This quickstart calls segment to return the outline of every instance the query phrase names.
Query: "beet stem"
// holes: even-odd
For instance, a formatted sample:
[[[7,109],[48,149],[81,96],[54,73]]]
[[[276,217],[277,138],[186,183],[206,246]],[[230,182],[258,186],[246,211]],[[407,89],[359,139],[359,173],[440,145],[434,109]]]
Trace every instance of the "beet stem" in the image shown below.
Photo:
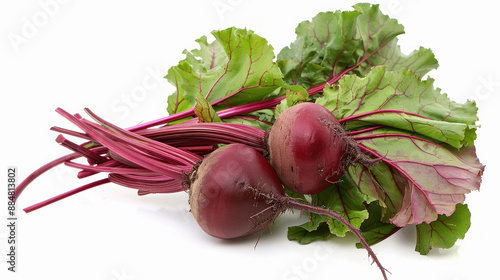
[[[51,127],[50,130],[53,131],[69,135],[79,138],[87,140],[92,140],[89,136],[84,133],[82,133],[67,129],[54,126],[55,127]]]
[[[53,160],[42,166],[33,172],[20,183],[15,190],[14,201],[16,201],[20,195],[29,184],[37,178],[49,170],[67,161],[82,157],[81,153],[73,153],[66,155]],[[104,147],[98,147],[91,149],[97,153],[105,151],[107,149]]]
[[[71,196],[80,192],[96,187],[110,182],[109,178],[105,178],[82,186],[51,198],[31,206],[27,207],[23,209],[26,213],[28,213],[46,206],[63,199]]]
[[[313,213],[321,215],[326,215],[330,217],[335,219],[344,225],[358,238],[360,242],[367,251],[379,268],[380,269],[385,280],[387,280],[386,269],[382,265],[373,251],[364,238],[360,230],[354,227],[352,224],[339,214],[329,209],[324,208],[308,204],[302,203],[294,199],[289,197],[285,197],[283,202],[285,207],[288,209],[294,209],[302,211],[306,211],[310,213]]]
[[[62,135],[60,135],[56,138],[56,142],[65,147],[73,151],[81,154],[90,160],[95,163],[103,163],[107,161],[108,159],[95,152],[91,150],[81,146],[67,139]]]

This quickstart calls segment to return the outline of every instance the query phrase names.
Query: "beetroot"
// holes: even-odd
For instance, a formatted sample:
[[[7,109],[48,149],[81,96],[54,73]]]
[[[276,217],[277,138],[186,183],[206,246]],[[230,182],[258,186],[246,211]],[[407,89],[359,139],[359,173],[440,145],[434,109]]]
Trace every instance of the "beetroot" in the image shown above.
[[[249,235],[265,228],[280,214],[273,210],[265,211],[269,206],[264,196],[257,196],[253,187],[257,187],[261,192],[278,196],[284,196],[284,191],[279,179],[264,157],[254,149],[242,144],[231,144],[223,147],[215,151],[203,160],[201,164],[191,174],[191,179],[189,196],[192,213],[203,230],[213,236],[225,239]]]
[[[295,192],[303,194],[315,194],[327,188],[344,174],[343,158],[347,148],[343,130],[338,121],[331,112],[321,105],[307,102],[295,105],[287,109],[279,116],[268,134],[268,150],[270,162],[286,187]]]

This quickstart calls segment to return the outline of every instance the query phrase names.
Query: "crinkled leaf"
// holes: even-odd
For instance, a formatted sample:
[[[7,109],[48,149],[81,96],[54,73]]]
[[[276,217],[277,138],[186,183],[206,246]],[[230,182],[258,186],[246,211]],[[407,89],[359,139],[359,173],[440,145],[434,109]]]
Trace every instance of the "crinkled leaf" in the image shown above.
[[[328,225],[325,223],[321,223],[313,230],[309,230],[302,226],[293,226],[288,228],[287,238],[291,241],[294,240],[298,241],[299,244],[308,244],[314,241],[321,240],[326,240],[333,237],[330,232]]]
[[[401,228],[394,225],[390,223],[382,221],[383,217],[383,209],[376,203],[371,203],[367,208],[369,214],[369,218],[363,222],[360,228],[366,241],[369,245],[373,245],[378,243],[382,241],[390,236],[396,232]],[[357,243],[356,246],[358,248],[363,248],[362,243]]]
[[[183,68],[181,67],[186,67],[188,72],[192,72],[191,68],[188,64],[180,62],[174,71],[174,67],[170,68],[167,73],[165,77],[171,84],[175,86],[176,90],[173,94],[169,95],[167,99],[168,104],[167,109],[168,113],[171,114],[178,112],[184,111],[188,109],[193,107],[195,103],[196,95],[194,94],[190,94],[184,90],[182,84],[184,83],[183,78],[176,72]]]
[[[169,69],[166,79],[175,86],[176,90],[168,99],[168,110],[170,114],[180,112],[194,107],[196,95],[201,94],[218,111],[217,104],[224,103],[223,107],[240,105],[262,100],[274,96],[280,92],[280,88],[283,84],[281,71],[274,61],[274,50],[265,39],[246,29],[232,28],[211,32],[216,40],[210,43],[207,42],[207,38],[204,36],[197,40],[200,48],[189,52],[185,50],[186,58],[177,65]]]
[[[431,248],[450,248],[455,244],[458,239],[463,239],[471,224],[470,220],[471,214],[467,206],[463,204],[457,204],[455,212],[451,216],[439,215],[438,219],[430,224],[426,223],[419,224],[416,228],[417,232],[417,244],[415,250],[421,253],[420,254],[425,255],[429,252]]]
[[[312,204],[328,208],[340,214],[355,227],[359,228],[362,222],[368,218],[368,212],[365,207],[365,203],[369,197],[362,194],[352,180],[348,176],[344,176],[341,181],[333,185],[327,189],[319,193],[312,196]],[[343,237],[349,231],[348,228],[336,220],[326,216],[310,213],[310,220],[302,225],[290,227],[288,233],[289,239],[299,241],[302,245],[318,239],[325,239],[329,236],[334,236]],[[325,226],[328,230],[328,235],[325,231]]]
[[[320,225],[326,222],[326,221],[322,216],[315,214],[311,214],[308,222],[305,223],[299,226],[300,227],[310,232],[312,232],[318,229]]]
[[[355,227],[359,228],[364,220],[368,218],[368,213],[364,204],[366,197],[360,193],[357,187],[349,180],[347,176],[343,176],[343,181],[336,184],[324,191],[314,196],[313,199],[316,205],[323,205],[328,208],[335,211],[340,214]],[[349,231],[348,228],[336,220],[329,218],[327,221],[331,233],[339,237],[343,237]]]
[[[477,108],[474,102],[468,101],[462,104],[451,101],[448,96],[433,86],[434,79],[422,80],[412,72],[404,69],[398,72],[388,71],[386,67],[373,67],[371,71],[366,77],[362,78],[351,75],[344,76],[339,82],[339,87],[325,87],[323,98],[319,98],[315,101],[330,109],[339,120],[346,118],[353,119],[357,116],[373,115],[365,118],[375,124],[380,124],[413,131],[434,139],[445,142],[459,149],[462,145],[471,146],[476,137],[475,133],[477,117]],[[431,122],[401,114],[395,114],[378,117],[372,114],[377,111],[389,111],[413,113],[435,121]],[[411,125],[417,122],[417,127]]]
[[[361,76],[365,76],[371,69],[371,67],[378,66],[383,66],[392,71],[397,71],[403,69],[408,69],[413,72],[419,77],[422,77],[432,70],[437,69],[438,67],[438,63],[434,55],[430,49],[421,47],[407,55],[402,53],[398,44],[398,38],[394,38],[369,58],[353,72]]]
[[[344,74],[350,71],[356,75],[363,76],[375,65],[384,65],[391,69],[398,70],[402,68],[407,68],[422,76],[431,70],[437,68],[437,62],[430,50],[422,48],[408,55],[402,54],[395,37],[405,32],[402,25],[380,12],[378,5],[363,4],[354,5],[354,11],[342,11],[320,13],[311,20],[300,23],[296,29],[297,38],[289,47],[285,47],[278,55],[278,63],[285,77],[286,84],[296,84],[309,88],[327,83],[331,84]]]
[[[396,214],[401,207],[404,191],[403,181],[399,173],[393,168],[383,162],[379,162],[376,166],[368,168],[362,165],[358,165],[350,166],[347,171],[350,176],[358,187],[361,193],[372,199],[367,200],[368,203],[376,199],[381,207],[381,212],[380,216],[382,221],[389,223],[391,218]]]
[[[275,118],[277,118],[281,112],[282,112],[288,108],[298,103],[304,102],[308,99],[309,95],[306,90],[302,87],[297,85],[291,85],[293,86],[285,85],[284,89],[286,93],[286,97],[285,99],[281,101],[281,103],[276,106],[275,111]]]
[[[438,67],[438,63],[431,51],[422,47],[408,55],[402,54],[398,45],[396,36],[404,33],[404,27],[395,20],[381,13],[378,5],[371,5],[367,3],[361,3],[353,6],[355,10],[361,13],[356,22],[356,39],[360,40],[364,43],[363,55],[360,57],[357,68],[353,69],[353,73],[359,76],[364,76],[370,71],[371,67],[383,65],[393,70],[408,69],[416,73],[421,77],[430,71]]]
[[[433,142],[404,134],[380,133],[375,131],[368,135],[354,137],[363,149],[373,155],[382,158],[383,162],[398,172],[404,186],[403,196],[400,209],[390,221],[394,224],[401,227],[410,224],[419,224],[423,222],[429,223],[436,220],[439,214],[452,215],[456,205],[464,202],[466,194],[479,188],[484,167],[478,160],[473,147],[454,150],[450,147],[446,148]]]
[[[194,108],[194,111],[199,120],[199,122],[221,122],[221,120],[218,116],[216,112],[211,105],[205,98],[202,94],[198,93],[196,96],[196,104]]]
[[[321,215],[311,214],[309,216],[309,221],[303,224],[296,226],[289,227],[288,230],[287,236],[289,240],[295,240],[302,244],[307,244],[317,240],[325,240],[333,236],[330,231],[325,219]],[[299,194],[286,190],[287,194],[289,196],[305,200],[304,195]]]
[[[286,84],[297,84],[307,88],[320,84],[323,84],[333,77],[333,66],[338,57],[344,65],[352,65],[356,64],[356,58],[353,57],[353,51],[361,47],[362,43],[357,40],[353,40],[355,31],[354,25],[355,19],[359,14],[358,12],[343,12],[337,11],[320,13],[313,18],[312,21],[305,21],[299,24],[296,29],[297,39],[288,47],[283,48],[278,55],[278,63],[285,77]]]

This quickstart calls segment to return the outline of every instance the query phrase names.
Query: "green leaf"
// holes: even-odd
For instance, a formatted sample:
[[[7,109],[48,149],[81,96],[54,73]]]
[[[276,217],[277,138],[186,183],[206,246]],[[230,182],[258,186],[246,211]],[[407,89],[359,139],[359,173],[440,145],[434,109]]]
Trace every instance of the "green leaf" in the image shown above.
[[[196,96],[196,104],[194,108],[194,111],[199,120],[199,122],[221,122],[221,120],[213,108],[210,104],[205,98],[202,94],[198,93]]]
[[[352,65],[356,63],[356,58],[352,56],[353,52],[350,50],[355,50],[362,45],[360,41],[353,40],[355,31],[354,27],[355,19],[359,14],[358,12],[343,12],[337,11],[320,13],[311,20],[300,23],[296,29],[297,39],[289,47],[285,47],[278,55],[278,63],[285,77],[286,84],[297,84],[309,89],[314,85],[326,83],[333,75],[333,66],[337,57],[342,61],[338,64]]]
[[[323,205],[327,208],[333,210],[341,215],[356,228],[359,228],[364,220],[368,218],[368,212],[363,204],[366,200],[366,196],[363,195],[347,176],[343,176],[342,181],[324,191],[318,194],[313,196],[313,201],[315,205]],[[327,221],[331,233],[339,237],[343,237],[349,231],[347,227],[334,219],[328,218]]]
[[[363,222],[360,228],[366,241],[370,246],[378,243],[384,240],[399,230],[400,228],[392,224],[382,221],[383,209],[376,203],[371,203],[367,208],[369,214],[369,218]],[[357,243],[356,246],[358,248],[363,248],[362,243]]]
[[[402,54],[398,45],[396,37],[404,32],[403,26],[396,21],[381,13],[378,5],[363,4],[354,5],[354,11],[340,11],[320,13],[311,20],[300,23],[296,29],[297,38],[289,47],[285,47],[278,55],[278,63],[285,77],[286,84],[297,84],[307,88],[337,81],[339,77],[350,71],[359,76],[363,76],[368,73],[373,65],[386,65],[389,69],[398,70],[406,67],[420,76],[437,67],[437,62],[430,50],[422,48],[407,55]]]
[[[467,206],[463,204],[457,204],[455,212],[451,216],[440,215],[436,221],[429,223],[424,223],[417,225],[416,229],[417,231],[417,242],[415,250],[424,255],[428,254],[431,248],[443,248],[447,249],[452,247],[458,239],[463,239],[471,224],[470,220],[471,214]]]
[[[184,82],[182,78],[178,73],[182,67],[186,67],[187,71],[192,73],[192,70],[189,65],[187,65],[184,63],[179,63],[175,70],[173,67],[169,69],[165,77],[171,84],[175,86],[176,92],[168,96],[167,101],[168,103],[167,110],[169,114],[173,114],[177,112],[181,112],[193,107],[195,103],[196,95],[194,94],[190,94],[184,90],[183,85]]]
[[[372,66],[383,66],[392,71],[398,71],[402,69],[407,69],[415,73],[418,77],[422,77],[432,70],[437,69],[438,67],[438,63],[434,55],[431,50],[423,47],[421,47],[407,55],[401,53],[397,38],[395,38],[385,45],[373,55],[362,65],[358,69],[359,75],[365,76],[370,71]]]
[[[348,176],[344,176],[340,182],[334,184],[327,189],[317,194],[311,196],[311,204],[321,206],[332,210],[338,213],[342,216],[356,228],[360,228],[362,222],[368,218],[368,212],[365,207],[365,202],[370,199],[359,191],[357,187],[354,183]],[[348,231],[348,228],[339,222],[329,217],[316,214],[310,212],[310,220],[302,225],[290,227],[288,231],[288,239],[295,240],[302,244],[306,244],[318,239],[324,240],[333,236],[344,237]]]
[[[423,135],[449,144],[457,148],[463,145],[471,146],[476,137],[475,133],[477,117],[477,108],[474,102],[469,101],[464,104],[460,104],[452,101],[439,89],[435,89],[433,85],[434,79],[421,80],[415,73],[405,69],[396,72],[388,71],[386,67],[373,67],[366,77],[362,78],[351,75],[344,76],[339,82],[338,87],[325,87],[323,98],[319,98],[315,101],[330,109],[339,120],[357,120],[357,115],[361,119],[371,123],[384,125],[419,133]],[[416,118],[408,113],[417,114]],[[380,114],[375,114],[378,110]]]
[[[390,219],[391,223],[401,227],[410,224],[419,224],[423,222],[429,223],[436,220],[439,214],[452,215],[456,205],[464,202],[466,194],[479,188],[484,167],[478,160],[473,147],[456,150],[413,136],[404,134],[384,133],[384,130],[375,130],[363,135],[353,137],[363,150],[379,158],[387,165],[396,171],[401,181],[399,187],[403,194],[401,205],[394,217]]]
[[[293,226],[288,228],[287,236],[290,241],[295,240],[300,244],[308,244],[314,241],[321,240],[326,240],[332,237],[328,225],[325,223],[321,223],[315,229],[310,231],[303,226]]]
[[[286,93],[286,97],[285,99],[281,101],[281,103],[276,106],[275,113],[275,118],[277,118],[281,112],[282,112],[288,108],[296,104],[307,101],[309,95],[305,89],[303,87],[295,85],[289,86],[290,85],[286,85],[283,87]]]
[[[355,130],[356,125],[361,127],[381,125],[406,131],[415,134],[419,134],[426,137],[428,139],[432,139],[437,142],[443,142],[459,149],[463,144],[466,137],[466,133],[468,129],[468,125],[463,123],[456,123],[452,122],[435,120],[402,112],[381,111],[378,113],[360,117],[356,117],[356,121],[348,124],[346,127],[350,130]]]
[[[389,223],[391,218],[398,212],[402,205],[404,190],[402,178],[396,170],[383,162],[379,162],[377,165],[369,168],[362,165],[358,165],[350,166],[347,171],[350,176],[359,189],[361,193],[377,201],[381,207],[380,220]],[[372,202],[372,200],[367,200],[367,202]]]
[[[186,58],[177,65],[170,68],[166,76],[167,80],[175,86],[176,90],[168,99],[168,110],[170,114],[180,112],[194,107],[197,94],[201,94],[213,107],[217,111],[228,106],[242,105],[276,96],[283,84],[281,71],[274,61],[274,50],[265,39],[246,29],[233,28],[211,32],[216,40],[208,44],[205,35],[196,41],[201,48],[190,51],[184,51]]]

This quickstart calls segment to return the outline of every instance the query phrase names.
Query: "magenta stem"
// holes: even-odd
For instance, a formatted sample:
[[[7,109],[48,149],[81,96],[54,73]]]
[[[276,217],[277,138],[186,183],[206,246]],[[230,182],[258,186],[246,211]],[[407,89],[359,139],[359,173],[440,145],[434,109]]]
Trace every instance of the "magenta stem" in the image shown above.
[[[349,135],[355,135],[364,133],[376,130],[385,127],[381,125],[380,126],[376,126],[367,128],[354,131],[350,131],[346,133]]]
[[[107,178],[105,178],[85,185],[75,189],[69,191],[52,198],[46,200],[31,206],[23,209],[26,213],[28,213],[48,205],[78,193],[107,183],[111,181]]]
[[[92,150],[88,149],[68,140],[62,135],[60,135],[56,138],[56,142],[67,148],[84,156],[90,160],[95,163],[103,163],[107,161],[108,159],[104,157],[99,154],[92,151]]]
[[[310,213],[314,213],[320,215],[325,215],[330,217],[338,221],[348,228],[358,239],[362,245],[367,251],[369,255],[377,265],[381,272],[385,280],[387,280],[386,269],[384,268],[374,252],[368,244],[364,238],[360,230],[356,228],[348,221],[342,216],[336,212],[332,210],[321,207],[310,205],[311,204],[302,203],[292,198],[287,197],[285,201],[288,208],[302,211],[306,211]]]
[[[41,175],[54,167],[59,165],[67,161],[82,157],[82,155],[78,153],[72,153],[58,158],[42,166],[33,172],[19,184],[15,190],[14,201],[18,199],[19,196],[29,184]],[[92,149],[95,153],[102,153],[108,149],[104,147],[97,147]]]
[[[389,113],[404,114],[411,115],[426,119],[430,119],[430,118],[423,116],[419,114],[400,110],[375,110],[377,111],[372,111],[349,116],[339,120],[340,123],[342,123],[353,120],[372,115],[378,114]]]

